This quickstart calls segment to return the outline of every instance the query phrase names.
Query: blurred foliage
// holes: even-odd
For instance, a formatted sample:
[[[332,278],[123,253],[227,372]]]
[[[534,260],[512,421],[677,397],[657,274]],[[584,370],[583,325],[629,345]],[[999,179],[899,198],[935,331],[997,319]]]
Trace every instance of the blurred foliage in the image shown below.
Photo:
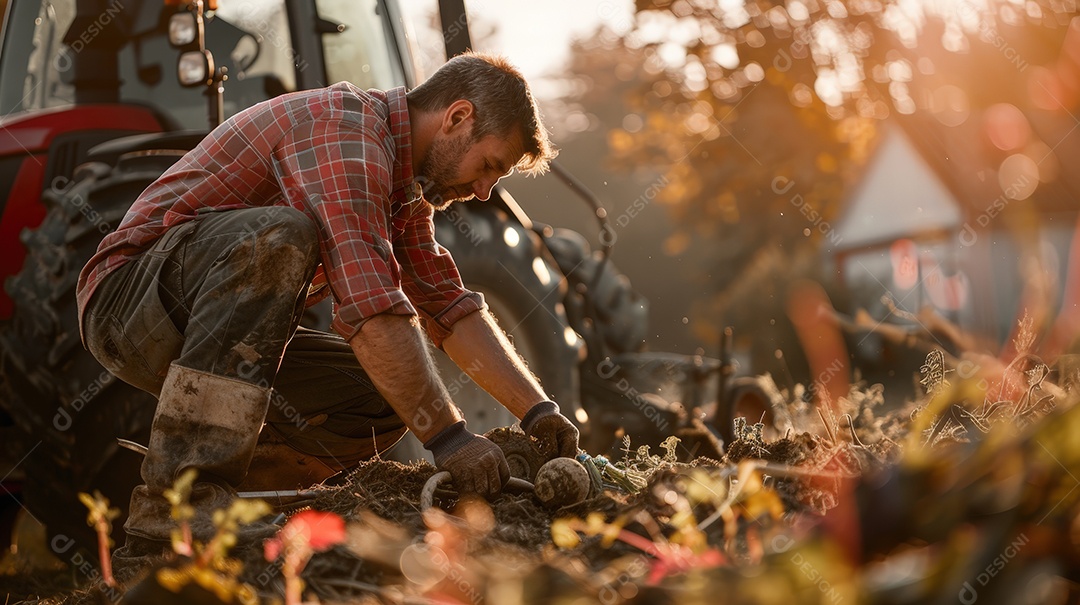
[[[784,318],[788,283],[800,276],[830,282],[821,272],[820,253],[839,243],[834,229],[887,119],[905,127],[924,154],[948,135],[940,131],[967,122],[975,136],[962,132],[970,146],[990,146],[980,139],[981,112],[994,104],[1013,103],[1025,110],[1034,104],[1027,89],[1057,60],[1076,8],[1075,1],[1043,0],[956,0],[934,3],[898,3],[873,0],[811,0],[728,2],[637,0],[633,25],[624,33],[601,28],[592,39],[579,43],[571,60],[570,129],[606,128],[611,163],[619,170],[656,175],[656,200],[666,206],[676,227],[664,250],[675,257],[692,246],[710,246],[709,286],[715,294],[698,308],[699,336],[715,343],[721,323],[736,325],[736,335],[755,329],[755,340],[770,343],[755,353],[755,371],[801,372],[802,360],[790,359],[784,369],[768,362],[774,349],[796,354],[792,332]],[[1061,98],[1074,83],[1060,76],[1049,87]],[[1002,158],[980,150],[978,156],[993,172]],[[932,149],[946,165],[950,159],[946,150]],[[963,198],[963,187],[948,183]]]

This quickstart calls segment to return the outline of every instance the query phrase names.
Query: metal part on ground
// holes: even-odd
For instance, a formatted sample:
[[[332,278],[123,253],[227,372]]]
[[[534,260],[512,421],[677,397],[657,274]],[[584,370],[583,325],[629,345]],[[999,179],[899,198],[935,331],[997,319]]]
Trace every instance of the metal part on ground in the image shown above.
[[[447,488],[452,485],[452,478],[449,472],[445,471],[440,471],[431,476],[425,484],[421,492],[420,502],[422,511],[429,509],[433,506],[436,491]],[[516,477],[511,477],[504,487],[505,491],[515,491],[524,493],[534,491],[534,484]]]

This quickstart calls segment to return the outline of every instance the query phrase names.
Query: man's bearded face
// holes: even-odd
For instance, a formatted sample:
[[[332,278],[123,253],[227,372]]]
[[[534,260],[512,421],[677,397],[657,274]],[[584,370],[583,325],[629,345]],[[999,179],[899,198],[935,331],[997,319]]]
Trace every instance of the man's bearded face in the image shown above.
[[[472,144],[471,136],[464,133],[451,138],[438,138],[434,140],[419,170],[419,178],[425,200],[438,210],[444,209],[454,201],[467,199],[473,196],[471,188],[466,184],[456,183],[460,180],[459,169]]]

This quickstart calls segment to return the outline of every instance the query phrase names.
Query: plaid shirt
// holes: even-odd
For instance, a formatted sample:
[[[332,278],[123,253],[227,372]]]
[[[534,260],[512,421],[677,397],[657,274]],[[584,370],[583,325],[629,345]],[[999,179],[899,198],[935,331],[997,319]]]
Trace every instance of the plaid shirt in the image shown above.
[[[318,225],[323,270],[336,303],[333,329],[349,340],[367,319],[382,313],[417,315],[417,307],[429,334],[438,346],[457,320],[484,307],[483,296],[465,289],[450,254],[434,240],[433,208],[422,199],[412,173],[410,124],[404,89],[363,91],[344,81],[330,87],[284,95],[244,110],[224,122],[145,190],[135,202],[116,231],[106,236],[80,275],[77,292],[80,318],[96,287],[105,276],[142,253],[170,228],[195,218],[198,213],[261,206],[291,206],[306,213]]]

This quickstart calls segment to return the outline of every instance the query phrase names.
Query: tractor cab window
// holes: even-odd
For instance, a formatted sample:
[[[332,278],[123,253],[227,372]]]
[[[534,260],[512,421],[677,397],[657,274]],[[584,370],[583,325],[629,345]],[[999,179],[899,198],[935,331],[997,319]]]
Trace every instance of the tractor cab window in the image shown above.
[[[208,125],[208,106],[205,87],[182,88],[176,75],[180,51],[169,44],[167,31],[170,9],[165,2],[145,2],[127,9],[116,0],[100,13],[77,15],[75,0],[59,0],[39,2],[12,0],[13,4],[0,61],[0,115],[84,103],[120,103],[140,105],[155,110],[169,129],[205,129]],[[222,0],[220,9],[206,14],[205,41],[217,65],[226,67],[229,75],[224,87],[224,112],[227,117],[260,101],[296,89],[297,58],[291,47],[285,0]]]
[[[327,33],[322,36],[328,84],[344,81],[349,81],[362,89],[377,88],[383,90],[403,85],[405,81],[396,46],[388,34],[389,24],[386,9],[379,0],[316,0],[316,7],[320,18],[342,25],[339,31]]]
[[[288,20],[284,0],[221,0],[208,23],[208,41],[215,21],[228,23],[249,35],[251,39],[241,40],[231,49],[229,58],[234,65],[242,69],[230,74],[230,80],[243,81],[255,78],[275,77],[284,89],[291,91],[296,89],[296,69],[306,69],[306,64],[292,47]]]
[[[207,13],[205,23],[205,42],[217,65],[227,68],[227,79],[224,84],[223,107],[226,118],[256,103],[296,89],[295,71],[284,0],[222,0],[218,10]],[[121,95],[125,101],[147,104],[163,113],[171,128],[202,129],[207,127],[208,119],[206,88],[199,86],[191,88],[182,87],[177,80],[176,68],[179,51],[169,44],[166,27],[160,26],[135,38],[120,53]],[[168,19],[158,18],[162,24]]]
[[[66,47],[63,40],[75,17],[74,1],[69,0],[57,2],[14,2],[10,11],[0,62],[0,116],[28,109],[41,109],[72,104],[74,96],[74,89],[63,81],[61,72],[69,66],[63,51]]]

